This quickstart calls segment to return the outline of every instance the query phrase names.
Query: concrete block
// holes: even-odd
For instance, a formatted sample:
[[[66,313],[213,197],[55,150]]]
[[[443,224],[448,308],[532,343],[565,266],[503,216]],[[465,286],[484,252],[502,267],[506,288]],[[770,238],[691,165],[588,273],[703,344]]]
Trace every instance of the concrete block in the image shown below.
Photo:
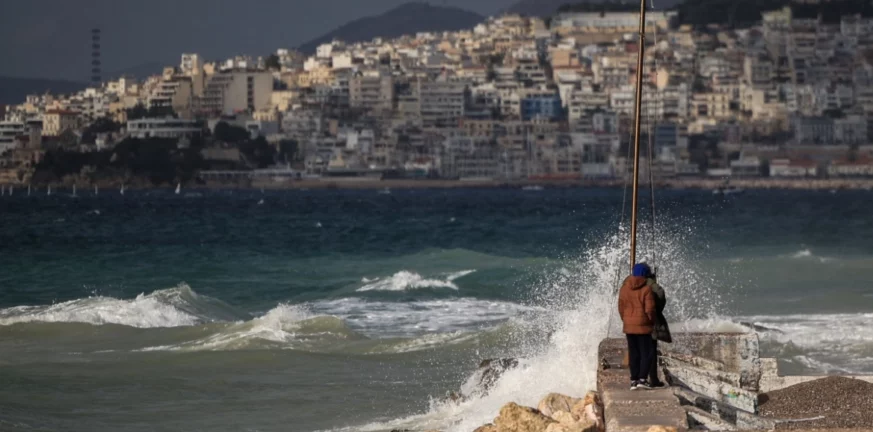
[[[743,410],[753,413],[757,413],[758,405],[758,396],[757,392],[748,391],[735,385],[724,382],[720,378],[711,376],[710,371],[704,371],[698,368],[682,367],[667,367],[666,372],[668,383],[685,387],[695,392]]]

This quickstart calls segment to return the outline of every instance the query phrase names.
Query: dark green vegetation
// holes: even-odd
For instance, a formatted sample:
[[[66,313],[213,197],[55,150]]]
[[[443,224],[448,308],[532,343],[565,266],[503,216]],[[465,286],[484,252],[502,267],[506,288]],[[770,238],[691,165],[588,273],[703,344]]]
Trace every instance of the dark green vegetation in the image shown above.
[[[203,169],[205,165],[200,154],[200,142],[193,142],[189,148],[177,148],[177,141],[172,139],[159,139],[154,138],[145,140],[137,139],[126,139],[110,150],[87,152],[70,151],[65,149],[60,149],[48,151],[42,161],[37,164],[33,179],[34,184],[56,183],[65,177],[78,175],[92,182],[110,181],[138,178],[154,185],[171,184],[178,181],[185,182],[192,180],[199,169]]]

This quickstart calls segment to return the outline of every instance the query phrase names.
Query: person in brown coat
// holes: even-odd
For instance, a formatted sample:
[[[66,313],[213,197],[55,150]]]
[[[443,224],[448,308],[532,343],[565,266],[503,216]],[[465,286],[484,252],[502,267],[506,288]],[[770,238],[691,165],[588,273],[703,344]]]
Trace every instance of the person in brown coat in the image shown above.
[[[626,335],[629,355],[629,366],[631,374],[631,390],[652,388],[648,380],[654,357],[654,342],[652,336],[654,330],[656,318],[656,307],[655,298],[651,288],[648,283],[647,276],[652,272],[647,264],[636,264],[633,268],[632,275],[625,279],[619,291],[618,310],[623,323],[623,331]]]

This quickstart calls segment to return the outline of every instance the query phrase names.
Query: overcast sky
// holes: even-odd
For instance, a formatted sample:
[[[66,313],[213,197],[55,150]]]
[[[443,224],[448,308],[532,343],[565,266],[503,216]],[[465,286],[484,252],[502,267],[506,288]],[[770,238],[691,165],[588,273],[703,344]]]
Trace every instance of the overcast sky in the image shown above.
[[[196,52],[213,59],[239,54],[265,55],[281,47],[294,47],[353,19],[381,13],[409,0],[22,0],[0,0],[0,75],[9,76],[56,78],[87,81],[90,68],[90,29],[95,25],[103,29],[103,75],[147,64],[176,64],[182,52]],[[515,0],[438,0],[430,3],[458,6],[486,15],[492,14],[512,4]]]

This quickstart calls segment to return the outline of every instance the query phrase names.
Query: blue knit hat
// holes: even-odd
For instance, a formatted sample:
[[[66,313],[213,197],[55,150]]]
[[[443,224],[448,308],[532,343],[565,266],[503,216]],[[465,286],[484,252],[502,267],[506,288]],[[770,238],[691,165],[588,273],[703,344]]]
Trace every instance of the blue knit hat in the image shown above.
[[[646,263],[640,263],[633,266],[632,275],[639,277],[649,277],[651,274],[651,269]]]

